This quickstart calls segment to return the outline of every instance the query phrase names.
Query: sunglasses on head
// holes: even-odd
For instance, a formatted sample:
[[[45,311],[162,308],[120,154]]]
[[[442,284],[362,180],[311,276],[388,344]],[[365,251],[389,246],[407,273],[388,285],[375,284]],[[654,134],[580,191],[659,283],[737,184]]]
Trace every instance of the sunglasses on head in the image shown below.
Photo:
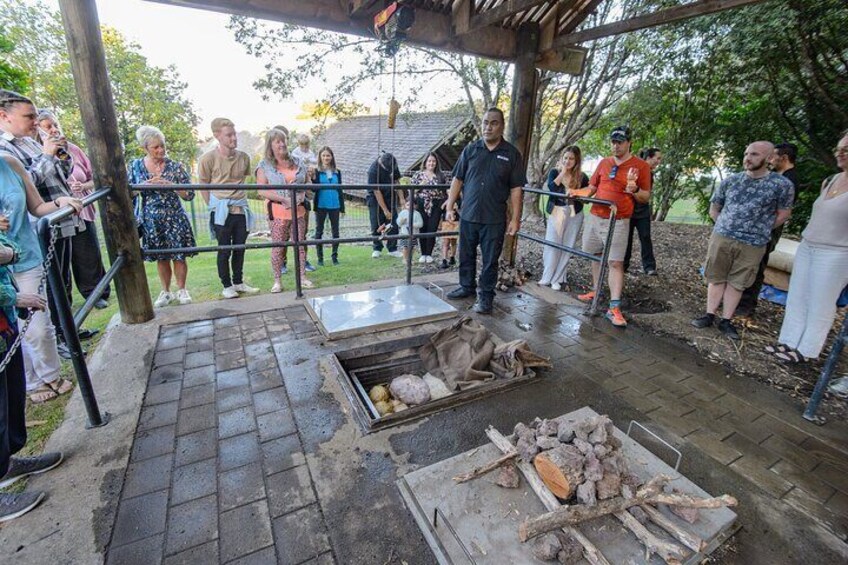
[[[614,165],[611,169],[609,174],[609,178],[613,180],[616,176],[619,169],[619,165]]]

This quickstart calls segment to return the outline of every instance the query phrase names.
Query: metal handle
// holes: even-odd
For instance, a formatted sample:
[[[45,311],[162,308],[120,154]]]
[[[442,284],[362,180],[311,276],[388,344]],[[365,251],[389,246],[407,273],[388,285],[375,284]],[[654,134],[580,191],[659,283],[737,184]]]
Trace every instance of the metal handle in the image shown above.
[[[438,516],[441,515],[443,521],[454,538],[470,562],[474,565],[476,565],[476,562],[466,547],[463,543],[443,512],[437,507],[435,507],[433,517],[433,527],[438,529]]]
[[[631,438],[631,431],[634,424],[663,444],[677,455],[677,460],[673,470],[678,471],[680,463],[682,459],[682,453],[667,441],[655,433],[639,422],[631,420],[627,430],[627,437]]]
[[[445,298],[445,290],[440,286],[432,282],[429,282],[427,286],[427,290],[430,292],[434,292],[434,289],[436,289],[438,294],[443,301]]]

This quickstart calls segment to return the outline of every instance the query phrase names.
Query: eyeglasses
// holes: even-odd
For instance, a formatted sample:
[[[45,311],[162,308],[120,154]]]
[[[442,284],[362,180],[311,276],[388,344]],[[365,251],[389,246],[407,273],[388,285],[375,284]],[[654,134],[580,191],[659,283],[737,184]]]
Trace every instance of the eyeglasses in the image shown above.
[[[611,169],[609,174],[609,178],[613,180],[616,176],[619,169],[619,165],[614,165]]]
[[[848,147],[838,147],[834,149],[834,155],[837,156],[848,156]]]

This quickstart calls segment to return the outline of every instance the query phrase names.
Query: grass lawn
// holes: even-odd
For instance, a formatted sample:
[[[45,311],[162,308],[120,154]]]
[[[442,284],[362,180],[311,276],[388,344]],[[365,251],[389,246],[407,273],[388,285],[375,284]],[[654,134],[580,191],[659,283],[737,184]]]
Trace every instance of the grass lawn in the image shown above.
[[[339,252],[339,266],[333,266],[330,262],[330,247],[325,245],[326,266],[308,274],[316,288],[362,283],[405,276],[405,265],[402,259],[391,257],[385,253],[377,260],[371,258],[371,245],[341,245]],[[62,422],[65,408],[70,394],[41,405],[27,403],[28,442],[21,455],[40,453],[52,433]],[[217,276],[216,253],[202,253],[190,259],[187,286],[195,303],[219,299],[222,288]],[[267,293],[273,283],[269,249],[248,250],[245,260],[245,281]],[[88,328],[103,331],[118,309],[114,288],[109,307],[102,310],[93,310],[83,325]],[[155,263],[145,263],[151,295],[155,300],[161,289]],[[282,277],[284,291],[294,291],[295,285],[293,271],[293,250],[289,250],[288,266],[291,273]],[[62,369],[63,377],[75,380],[70,361],[64,361]],[[90,353],[96,346],[100,336],[83,343]],[[198,245],[207,245],[211,243],[206,233],[198,237]],[[315,248],[309,248],[309,259],[314,264],[318,263]],[[79,307],[84,301],[75,290],[74,306]],[[21,482],[9,489],[16,492],[24,489],[25,483]],[[417,262],[413,266],[414,272],[419,270]],[[263,240],[250,238],[249,242]]]

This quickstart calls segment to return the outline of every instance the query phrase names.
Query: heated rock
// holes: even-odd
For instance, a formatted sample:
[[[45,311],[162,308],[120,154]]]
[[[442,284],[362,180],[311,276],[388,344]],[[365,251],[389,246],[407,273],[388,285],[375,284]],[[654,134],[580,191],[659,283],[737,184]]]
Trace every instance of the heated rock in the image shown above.
[[[584,467],[584,476],[586,480],[593,481],[600,481],[604,474],[601,462],[592,454],[585,458]]]
[[[542,435],[536,438],[536,444],[542,451],[546,450],[553,449],[561,445],[558,439],[554,437],[550,437]]]
[[[536,430],[541,424],[543,420],[541,418],[537,417],[533,419],[529,425],[532,429]]]
[[[557,439],[562,443],[570,443],[574,439],[575,435],[574,428],[571,426],[564,423],[560,423],[558,427]]]
[[[605,473],[601,479],[596,484],[597,498],[600,500],[606,500],[618,496],[620,491],[621,485],[620,475],[612,473]]]
[[[603,469],[605,474],[610,473],[620,475],[625,471],[624,464],[620,453],[614,452],[602,460]],[[597,455],[597,450],[595,452]]]
[[[514,433],[517,439],[526,439],[529,441],[533,441],[535,438],[535,434],[534,430],[530,428],[526,425],[520,422],[514,426]]]
[[[597,426],[589,435],[588,440],[593,444],[604,444],[607,440],[608,436],[606,427],[604,422],[600,422]]]
[[[557,436],[558,432],[558,424],[556,420],[543,420],[539,425],[536,431],[537,435],[548,436]]]
[[[495,483],[501,487],[514,489],[519,487],[520,479],[515,465],[509,464],[501,467],[498,472],[495,479]]]
[[[539,448],[536,444],[535,439],[520,438],[516,444],[516,449],[521,459],[527,462],[532,462],[534,458],[539,452]]]
[[[562,548],[562,546],[557,536],[551,533],[548,533],[536,539],[533,543],[533,555],[538,559],[545,561],[551,561],[556,560],[558,554]]]
[[[417,405],[425,403],[430,400],[430,391],[428,386],[422,378],[411,374],[407,374],[394,378],[390,385],[390,391],[393,397],[408,405]]]
[[[578,486],[576,491],[577,500],[582,504],[589,506],[594,506],[597,504],[596,489],[595,482],[586,480],[585,482]]]
[[[599,459],[603,459],[608,454],[609,450],[605,445],[600,445],[594,445],[593,449],[595,456]]]
[[[583,546],[572,536],[568,535],[563,532],[558,532],[557,535],[561,545],[561,550],[558,552],[557,557],[558,562],[562,564],[572,564],[580,562],[583,557]]]
[[[587,441],[579,439],[580,438],[575,438],[572,443],[583,455],[587,455],[593,452],[593,445]]]

